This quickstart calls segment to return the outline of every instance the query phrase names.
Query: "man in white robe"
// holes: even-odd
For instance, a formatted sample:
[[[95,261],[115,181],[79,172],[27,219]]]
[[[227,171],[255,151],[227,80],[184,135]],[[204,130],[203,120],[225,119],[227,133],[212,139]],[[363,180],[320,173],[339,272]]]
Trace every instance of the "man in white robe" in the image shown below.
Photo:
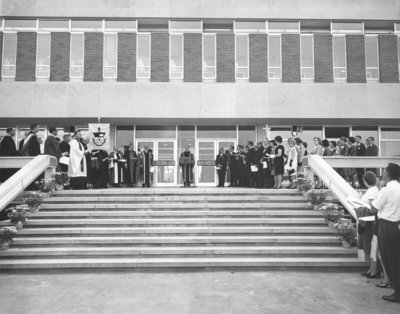
[[[80,143],[81,135],[80,129],[74,133],[74,138],[70,141],[70,151],[68,172],[71,179],[71,188],[76,190],[83,189],[87,189],[87,169],[84,146]]]

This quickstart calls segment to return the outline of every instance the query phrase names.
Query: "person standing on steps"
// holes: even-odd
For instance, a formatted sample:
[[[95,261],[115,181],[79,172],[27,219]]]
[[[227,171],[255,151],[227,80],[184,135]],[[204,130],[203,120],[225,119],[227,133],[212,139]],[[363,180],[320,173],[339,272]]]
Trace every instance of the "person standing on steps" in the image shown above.
[[[18,156],[18,152],[16,148],[16,144],[14,140],[14,135],[15,137],[16,132],[14,128],[7,128],[6,131],[7,134],[0,140],[0,156]],[[1,169],[0,167],[0,183],[4,182],[17,172],[20,169],[5,169],[7,168]]]
[[[148,145],[145,145],[143,151],[141,155],[141,160],[140,164],[141,166],[141,170],[143,174],[143,182],[142,186],[145,187],[150,187],[151,185],[151,172],[154,164],[153,155],[151,151],[149,149]]]
[[[215,163],[217,171],[218,177],[218,187],[224,187],[226,171],[227,163],[227,156],[223,148],[221,148],[219,149],[219,153],[216,157]]]
[[[275,141],[277,145],[275,149],[274,154],[270,156],[274,161],[275,184],[273,188],[276,189],[281,189],[282,187],[282,183],[284,171],[284,154],[285,150],[283,145],[282,144],[283,140],[281,136],[275,136]]]
[[[179,166],[181,167],[182,171],[182,181],[184,185],[184,187],[190,187],[190,186],[194,181],[193,169],[195,162],[193,153],[190,152],[190,147],[191,146],[187,145],[185,147],[185,151],[181,153],[179,161]]]
[[[84,147],[81,143],[81,132],[82,131],[78,130],[74,132],[74,136],[70,143],[70,155],[69,162],[68,171],[70,178],[70,184],[72,189],[77,190],[83,189],[87,189],[87,167],[85,155],[85,151]]]

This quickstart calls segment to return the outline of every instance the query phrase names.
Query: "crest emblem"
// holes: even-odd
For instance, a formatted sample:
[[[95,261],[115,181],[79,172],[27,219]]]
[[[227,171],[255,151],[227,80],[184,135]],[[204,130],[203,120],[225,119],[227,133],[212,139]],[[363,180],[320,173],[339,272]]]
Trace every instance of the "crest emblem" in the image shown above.
[[[106,142],[106,138],[105,136],[106,132],[101,132],[101,128],[99,126],[98,128],[98,132],[93,132],[93,134],[92,141],[94,145],[99,147],[103,146]]]

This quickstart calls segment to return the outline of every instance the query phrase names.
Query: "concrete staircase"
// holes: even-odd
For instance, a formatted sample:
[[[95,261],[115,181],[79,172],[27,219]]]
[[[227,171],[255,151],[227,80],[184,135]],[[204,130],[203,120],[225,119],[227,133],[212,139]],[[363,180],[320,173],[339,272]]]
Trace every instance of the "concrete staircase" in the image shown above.
[[[194,188],[188,189],[176,188],[122,189],[57,192],[52,198],[46,199],[39,213],[35,214],[18,234],[9,250],[0,252],[0,269],[17,269],[112,268],[189,268],[194,267],[207,268],[298,267],[351,268],[365,266],[357,257],[356,249],[343,249],[334,232],[328,227],[319,213],[310,209],[302,195],[293,190],[259,190],[235,188]]]

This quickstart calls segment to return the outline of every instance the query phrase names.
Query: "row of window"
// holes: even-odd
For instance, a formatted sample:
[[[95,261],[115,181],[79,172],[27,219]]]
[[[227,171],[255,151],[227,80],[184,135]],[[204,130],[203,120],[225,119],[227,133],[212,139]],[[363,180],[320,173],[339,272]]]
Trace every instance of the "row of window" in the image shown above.
[[[136,55],[137,59],[137,79],[150,79],[151,55],[151,33],[137,33]],[[71,33],[70,42],[70,79],[82,79],[84,72],[84,33]],[[237,80],[249,78],[249,34],[235,34],[235,76]],[[46,79],[50,77],[50,57],[51,33],[38,33],[37,38],[36,77],[40,79]],[[3,33],[3,61],[1,74],[3,78],[15,78],[16,68],[17,33]],[[184,56],[183,47],[183,34],[170,34],[169,54],[170,58],[170,79],[183,79]],[[204,33],[202,49],[203,69],[203,79],[208,80],[216,79],[216,34],[210,34]],[[117,47],[118,35],[106,33],[104,35],[103,78],[112,79],[117,77]],[[281,35],[276,34],[268,36],[268,73],[270,79],[282,79],[282,52]],[[334,78],[338,80],[346,80],[347,76],[346,43],[346,35],[333,35],[333,70]],[[301,48],[301,76],[303,80],[314,80],[314,38],[312,34],[302,34],[300,42]],[[377,35],[365,35],[365,42],[366,78],[370,80],[379,80],[379,70],[378,39]],[[400,57],[400,36],[398,42],[398,53]]]

